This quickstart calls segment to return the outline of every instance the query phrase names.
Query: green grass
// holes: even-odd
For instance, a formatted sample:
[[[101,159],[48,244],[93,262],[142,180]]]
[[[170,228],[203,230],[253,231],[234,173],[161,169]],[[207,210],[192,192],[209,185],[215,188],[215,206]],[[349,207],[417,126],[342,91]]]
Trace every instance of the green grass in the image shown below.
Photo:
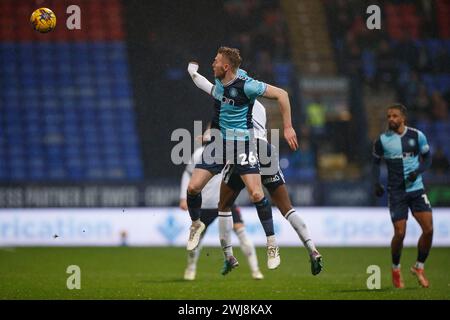
[[[222,256],[219,248],[204,248],[198,265],[197,280],[188,282],[182,280],[186,259],[186,251],[182,248],[17,248],[13,249],[0,249],[0,299],[200,299],[262,299],[266,300],[287,299],[450,299],[450,248],[433,248],[425,269],[432,286],[427,289],[420,288],[415,279],[407,272],[410,266],[415,260],[416,250],[412,248],[404,249],[402,260],[404,277],[406,288],[402,290],[392,288],[390,274],[390,256],[388,248],[322,248],[321,252],[324,257],[325,269],[319,276],[311,276],[307,253],[304,248],[281,248],[281,266],[276,270],[270,270],[266,268],[265,252],[264,248],[258,248],[258,257],[265,279],[261,281],[251,279],[249,269],[245,258],[237,247],[235,253],[241,265],[226,276],[221,276]],[[68,290],[66,286],[67,277],[66,270],[69,265],[78,265],[81,269],[81,290]],[[369,275],[365,271],[369,265],[379,265],[381,269],[381,290],[367,290],[366,281]]]

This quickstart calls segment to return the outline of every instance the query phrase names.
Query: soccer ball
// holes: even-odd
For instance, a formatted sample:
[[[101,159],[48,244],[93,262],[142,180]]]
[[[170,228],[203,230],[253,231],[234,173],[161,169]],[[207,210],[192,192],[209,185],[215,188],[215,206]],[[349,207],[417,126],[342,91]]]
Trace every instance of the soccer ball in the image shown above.
[[[33,12],[30,18],[30,22],[33,27],[33,29],[41,33],[46,33],[51,31],[55,28],[56,24],[56,17],[52,10],[51,10],[47,8],[39,8]]]

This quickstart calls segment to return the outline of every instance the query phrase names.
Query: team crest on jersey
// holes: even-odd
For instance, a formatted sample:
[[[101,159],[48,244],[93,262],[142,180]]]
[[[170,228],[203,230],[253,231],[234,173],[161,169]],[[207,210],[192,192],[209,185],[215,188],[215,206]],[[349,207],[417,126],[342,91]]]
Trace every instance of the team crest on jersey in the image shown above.
[[[229,94],[230,92],[230,96],[234,98],[237,97],[238,93],[237,89],[235,88],[231,88]]]
[[[414,139],[409,139],[409,141],[408,142],[411,147],[414,147],[416,143]]]

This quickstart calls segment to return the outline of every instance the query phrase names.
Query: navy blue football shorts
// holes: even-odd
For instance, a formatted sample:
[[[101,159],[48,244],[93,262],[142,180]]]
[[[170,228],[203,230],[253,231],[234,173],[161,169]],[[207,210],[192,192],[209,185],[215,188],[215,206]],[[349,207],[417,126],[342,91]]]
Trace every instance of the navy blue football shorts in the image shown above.
[[[238,175],[251,174],[260,174],[260,168],[258,158],[256,142],[255,140],[240,141],[234,140],[222,140],[222,143],[216,143],[213,141],[206,145],[202,155],[202,160],[194,167],[207,170],[215,175],[221,172],[226,165],[232,165],[235,171]]]
[[[401,220],[408,220],[408,209],[410,209],[412,213],[419,212],[431,212],[432,210],[430,203],[426,194],[424,190],[420,189],[412,192],[407,192],[403,190],[395,191],[390,191],[388,194],[388,204],[392,221],[395,222]]]
[[[274,146],[263,140],[258,139],[258,159],[261,159],[260,155],[262,150],[265,150],[268,157],[267,161],[260,162],[261,173],[261,177],[262,183],[269,192],[273,191],[282,185],[286,183],[282,172],[279,166],[279,158]],[[233,165],[227,165],[224,171],[223,182],[233,190],[238,192],[242,190],[245,186],[239,174],[235,169]],[[275,169],[273,169],[273,165],[276,165]],[[266,171],[266,169],[268,174],[264,174]],[[269,173],[275,172],[272,174]]]

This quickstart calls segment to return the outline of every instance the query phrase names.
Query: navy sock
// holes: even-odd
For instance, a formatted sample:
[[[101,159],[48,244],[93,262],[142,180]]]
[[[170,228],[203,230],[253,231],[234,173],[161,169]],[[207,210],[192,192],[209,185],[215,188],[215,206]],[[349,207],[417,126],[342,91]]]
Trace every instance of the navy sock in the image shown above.
[[[263,199],[258,202],[254,203],[256,207],[258,215],[267,237],[270,236],[274,235],[274,228],[272,214],[272,209],[268,200],[264,197]]]
[[[417,261],[421,263],[424,263],[428,256],[429,252],[430,251],[424,252],[419,251],[418,254]]]
[[[201,210],[202,198],[201,193],[199,193],[195,195],[191,195],[187,192],[187,202],[189,214],[192,221],[198,220],[200,217]]]

